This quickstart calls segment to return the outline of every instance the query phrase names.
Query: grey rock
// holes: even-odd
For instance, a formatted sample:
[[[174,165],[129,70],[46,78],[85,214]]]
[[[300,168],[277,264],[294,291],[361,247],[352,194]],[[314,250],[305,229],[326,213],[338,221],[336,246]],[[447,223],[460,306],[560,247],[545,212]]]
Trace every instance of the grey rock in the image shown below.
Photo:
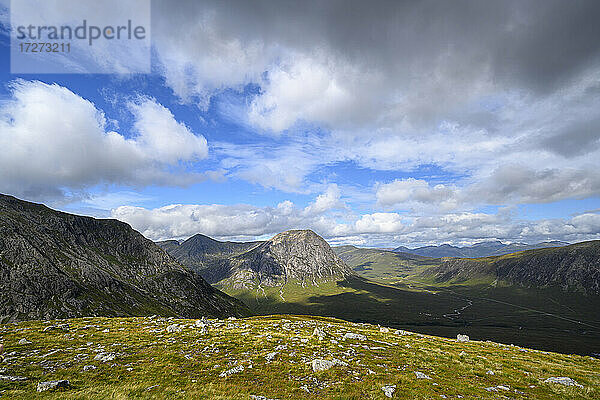
[[[68,380],[55,380],[57,381],[53,381],[39,382],[37,386],[37,392],[40,392],[52,390],[67,388],[71,385],[70,384]]]
[[[467,342],[469,341],[469,337],[468,335],[458,334],[457,335],[457,339],[455,339],[459,342]]]
[[[114,361],[116,358],[117,357],[115,353],[105,353],[103,352],[98,354],[93,358],[98,361],[105,362]]]
[[[584,386],[580,384],[571,378],[567,377],[549,377],[543,382],[548,383],[559,384],[567,386],[573,386],[581,388]]]
[[[345,362],[335,358],[331,360],[321,359],[315,359],[311,361],[311,366],[314,372],[318,372],[327,370],[335,366],[345,366],[349,365]]]
[[[0,376],[0,380],[17,381],[24,381],[28,379],[28,378],[20,376],[1,375]]]
[[[432,378],[425,374],[419,371],[414,371],[415,375],[417,379],[432,379]]]
[[[276,357],[278,353],[279,352],[269,352],[265,357],[265,359],[269,362],[273,361]]]
[[[24,338],[23,338],[18,341],[19,346],[20,345],[24,345],[31,344],[32,342]]]
[[[364,341],[368,338],[364,335],[355,333],[345,333],[343,337],[344,340],[349,339],[353,339],[363,341]]]
[[[239,373],[243,371],[244,370],[244,366],[243,365],[239,365],[237,366],[232,368],[224,371],[219,374],[220,377],[227,377],[233,374]]]
[[[392,397],[394,392],[395,392],[396,386],[397,385],[385,385],[387,386],[383,386],[382,389],[384,393],[385,396],[390,398]]]
[[[86,365],[83,367],[83,371],[91,371],[96,369],[98,368],[94,365]]]
[[[324,330],[320,327],[315,327],[313,333],[311,334],[319,339],[317,340],[322,340],[325,338],[326,334]]]

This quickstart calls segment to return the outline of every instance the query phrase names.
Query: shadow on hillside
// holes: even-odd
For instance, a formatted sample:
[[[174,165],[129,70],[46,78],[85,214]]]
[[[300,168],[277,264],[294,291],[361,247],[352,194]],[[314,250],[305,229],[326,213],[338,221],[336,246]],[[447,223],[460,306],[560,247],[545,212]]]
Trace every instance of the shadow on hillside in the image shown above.
[[[255,298],[240,297],[256,314],[291,314],[329,316],[355,322],[365,322],[427,334],[449,337],[456,337],[457,333],[467,334],[476,340],[488,340],[540,349],[567,353],[590,354],[600,352],[600,330],[589,326],[583,326],[558,318],[554,318],[538,313],[527,312],[522,309],[486,299],[470,297],[468,292],[454,293],[444,292],[434,293],[413,291],[395,287],[380,285],[358,277],[351,277],[336,284],[341,288],[353,290],[330,295],[315,295],[302,302],[281,302],[280,298],[260,298],[258,302]],[[472,304],[458,314],[455,312],[469,304],[469,297]],[[538,299],[540,303],[549,301],[542,299]]]

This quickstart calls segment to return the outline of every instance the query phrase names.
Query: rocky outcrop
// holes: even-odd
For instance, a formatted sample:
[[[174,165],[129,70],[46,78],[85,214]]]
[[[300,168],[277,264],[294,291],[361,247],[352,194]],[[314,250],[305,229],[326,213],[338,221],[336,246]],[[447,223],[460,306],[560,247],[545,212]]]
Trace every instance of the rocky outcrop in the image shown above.
[[[90,218],[55,211],[42,205],[22,201],[10,196],[0,195],[0,322],[28,319],[44,319],[89,316],[125,316],[158,314],[187,317],[241,315],[249,312],[241,303],[211,287],[202,277],[179,264],[157,246],[126,224],[115,220]]]

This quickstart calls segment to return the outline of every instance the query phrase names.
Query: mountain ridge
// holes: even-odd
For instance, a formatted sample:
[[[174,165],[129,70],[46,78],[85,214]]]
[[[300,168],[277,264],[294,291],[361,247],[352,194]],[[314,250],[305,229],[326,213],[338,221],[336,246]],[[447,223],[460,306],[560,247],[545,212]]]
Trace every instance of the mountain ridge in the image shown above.
[[[412,249],[404,246],[400,246],[393,249],[393,251],[406,253],[435,258],[447,257],[470,258],[475,258],[502,255],[528,250],[542,248],[561,247],[569,245],[569,243],[558,241],[548,241],[535,244],[516,243],[504,244],[500,241],[491,241],[489,242],[482,242],[469,246],[459,247],[445,244],[434,246],[424,246]]]
[[[158,314],[184,317],[245,315],[249,312],[240,302],[213,288],[200,276],[178,263],[165,252],[127,224],[113,219],[96,219],[53,210],[43,205],[24,201],[11,196],[0,194],[0,321],[96,316],[129,316]]]
[[[439,282],[467,280],[479,276],[491,276],[523,286],[529,286],[544,287],[557,286],[566,291],[576,291],[585,293],[600,294],[600,240],[577,243],[562,247],[535,249],[499,256],[471,259],[460,259],[456,258],[442,259],[441,264],[425,271],[425,275],[433,276]]]

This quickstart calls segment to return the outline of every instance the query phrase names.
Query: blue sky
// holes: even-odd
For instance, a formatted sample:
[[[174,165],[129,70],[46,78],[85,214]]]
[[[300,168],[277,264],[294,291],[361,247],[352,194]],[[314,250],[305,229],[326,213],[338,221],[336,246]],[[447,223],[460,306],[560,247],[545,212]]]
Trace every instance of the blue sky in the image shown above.
[[[4,35],[0,35],[0,191],[66,211],[123,220],[153,240],[188,237],[198,232],[222,239],[243,240],[268,237],[288,228],[311,228],[333,243],[381,246],[471,243],[484,240],[535,242],[546,240],[580,241],[600,238],[600,56],[591,2],[582,2],[567,10],[560,3],[540,2],[533,8],[514,2],[485,6],[469,1],[453,7],[378,3],[365,10],[366,3],[331,3],[319,11],[274,4],[270,13],[235,4],[182,2],[175,11],[167,2],[152,2],[152,71],[148,74],[11,74],[7,8],[3,12]],[[551,23],[565,13],[571,14],[570,22]],[[356,10],[334,19],[342,7]],[[579,46],[559,38],[570,36],[579,39]],[[424,28],[422,21],[441,22]],[[550,50],[539,42],[553,43]]]

